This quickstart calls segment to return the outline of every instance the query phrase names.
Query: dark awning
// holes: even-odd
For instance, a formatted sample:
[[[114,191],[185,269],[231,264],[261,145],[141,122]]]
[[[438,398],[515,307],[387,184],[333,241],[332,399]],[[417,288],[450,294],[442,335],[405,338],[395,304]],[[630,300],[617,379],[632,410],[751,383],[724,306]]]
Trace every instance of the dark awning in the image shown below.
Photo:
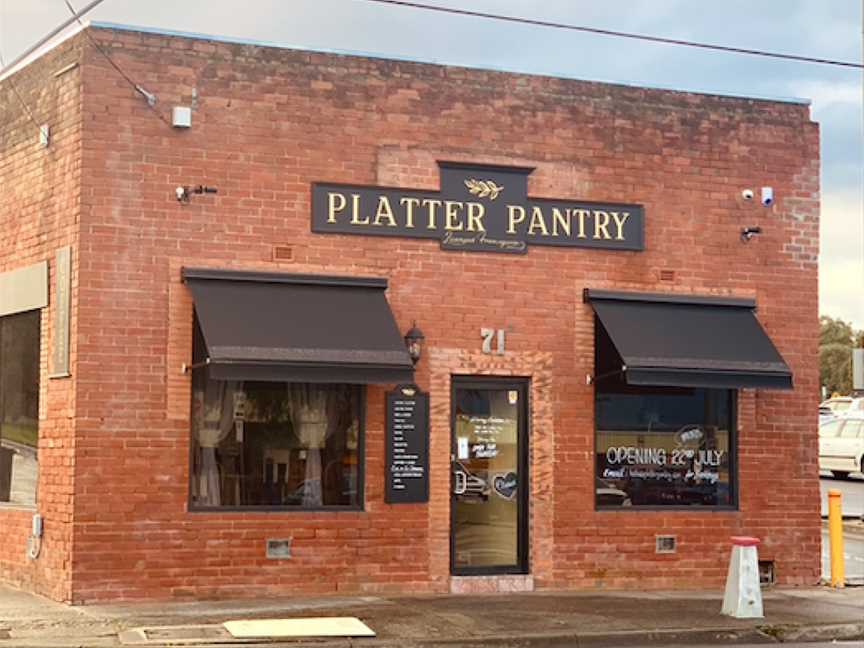
[[[612,371],[622,372],[626,384],[691,387],[792,389],[791,371],[756,318],[754,300],[741,299],[585,290],[585,300],[591,304],[603,329],[620,357]]]
[[[215,379],[363,383],[394,383],[413,382],[413,366],[385,296],[387,280],[380,279],[194,269],[184,267],[182,276],[192,293],[198,319],[206,346],[210,376]]]

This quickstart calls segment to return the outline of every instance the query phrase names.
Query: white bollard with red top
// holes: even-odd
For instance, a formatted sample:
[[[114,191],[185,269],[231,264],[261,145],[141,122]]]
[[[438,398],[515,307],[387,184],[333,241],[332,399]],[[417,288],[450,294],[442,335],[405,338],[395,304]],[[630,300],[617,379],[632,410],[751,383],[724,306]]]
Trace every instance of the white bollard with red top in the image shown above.
[[[727,577],[722,610],[722,614],[738,618],[763,618],[763,608],[759,577],[757,545],[760,543],[758,538],[742,536],[732,536],[733,547]]]

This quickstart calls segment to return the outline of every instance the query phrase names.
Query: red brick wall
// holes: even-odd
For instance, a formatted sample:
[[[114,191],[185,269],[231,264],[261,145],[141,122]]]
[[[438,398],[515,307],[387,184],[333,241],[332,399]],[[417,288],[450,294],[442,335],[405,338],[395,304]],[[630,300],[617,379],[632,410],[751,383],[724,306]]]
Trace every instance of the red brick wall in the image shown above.
[[[532,563],[537,587],[717,587],[723,580],[730,533],[751,533],[763,538],[762,557],[775,560],[778,579],[785,584],[815,583],[820,573],[816,423],[817,367],[818,132],[806,106],[285,50],[95,29],[91,32],[136,81],[159,98],[154,112],[101,58],[89,54],[85,72],[78,336],[73,594],[75,602],[115,598],[213,597],[332,592],[447,591],[448,470],[441,452],[449,443],[447,374],[455,367],[505,375],[532,372],[534,391],[533,453]],[[365,512],[190,513],[186,511],[189,449],[188,384],[179,367],[189,356],[190,297],[178,279],[182,264],[388,277],[388,298],[403,331],[415,318],[426,335],[426,354],[418,367],[418,383],[432,391],[433,500],[427,505],[387,506],[383,501],[383,386],[368,388]],[[580,297],[583,287],[750,296],[759,300],[759,318],[795,372],[795,392],[742,392],[739,424],[740,508],[738,512],[594,512],[593,391],[584,378],[593,369],[593,319]],[[314,181],[437,188],[437,159],[534,166],[529,195],[642,203],[647,211],[644,253],[533,247],[526,256],[443,252],[436,242],[310,234],[309,185]],[[508,355],[495,363],[477,356],[480,326],[507,328]],[[264,540],[293,535],[294,559],[266,561]],[[778,202],[770,209],[739,200],[742,188],[772,185]],[[173,105],[192,105],[195,91],[192,129],[175,131],[163,123]],[[220,190],[178,205],[174,187],[203,183]],[[654,534],[678,534],[678,554],[654,555]],[[741,226],[762,225],[764,234],[745,246],[738,238]],[[291,261],[274,261],[276,245],[291,246]],[[660,281],[660,270],[674,270],[674,280]]]
[[[27,67],[0,82],[0,273],[48,260],[50,280],[49,306],[41,310],[41,343],[37,507],[12,507],[0,504],[0,578],[60,600],[71,599],[71,584],[75,391],[74,378],[49,379],[49,357],[53,332],[55,256],[56,249],[72,245],[72,274],[70,351],[72,372],[75,376],[78,257],[77,241],[79,208],[81,120],[80,99],[81,52],[78,38],[62,44]],[[39,559],[27,560],[25,551],[33,514],[38,511],[44,518],[44,541]],[[51,142],[47,148],[40,147],[38,133],[40,124],[50,125]]]

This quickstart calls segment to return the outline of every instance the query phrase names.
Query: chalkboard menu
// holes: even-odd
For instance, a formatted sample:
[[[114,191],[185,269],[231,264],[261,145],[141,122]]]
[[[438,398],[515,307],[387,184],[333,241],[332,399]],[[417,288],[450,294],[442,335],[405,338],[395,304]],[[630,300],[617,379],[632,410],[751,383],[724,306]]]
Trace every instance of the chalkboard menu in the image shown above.
[[[386,479],[385,499],[386,503],[408,503],[427,502],[429,498],[429,480],[428,476],[429,460],[429,396],[414,385],[401,385],[386,395]]]

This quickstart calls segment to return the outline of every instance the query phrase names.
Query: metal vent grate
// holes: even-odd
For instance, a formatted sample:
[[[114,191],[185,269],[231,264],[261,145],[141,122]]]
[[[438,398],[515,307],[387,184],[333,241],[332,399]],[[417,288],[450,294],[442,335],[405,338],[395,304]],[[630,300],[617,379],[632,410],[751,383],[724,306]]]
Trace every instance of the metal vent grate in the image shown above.
[[[275,539],[269,538],[266,541],[266,557],[269,559],[291,559],[291,548],[292,538]]]
[[[293,261],[293,247],[289,245],[277,245],[273,247],[273,259],[276,261]]]
[[[655,538],[655,553],[675,553],[677,549],[677,538],[673,535],[657,535]]]
[[[758,562],[760,585],[764,587],[774,585],[775,581],[775,569],[773,560],[760,560]]]

